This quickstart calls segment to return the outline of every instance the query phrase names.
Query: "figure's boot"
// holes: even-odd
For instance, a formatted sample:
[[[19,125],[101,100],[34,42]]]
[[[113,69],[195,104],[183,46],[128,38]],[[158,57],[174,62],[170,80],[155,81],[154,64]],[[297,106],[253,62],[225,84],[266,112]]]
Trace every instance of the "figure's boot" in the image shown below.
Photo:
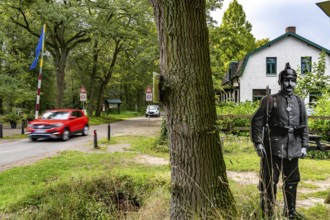
[[[296,211],[296,203],[297,185],[299,184],[293,183],[286,183],[284,187],[284,208],[283,215],[289,219],[304,219],[304,217],[297,212]]]

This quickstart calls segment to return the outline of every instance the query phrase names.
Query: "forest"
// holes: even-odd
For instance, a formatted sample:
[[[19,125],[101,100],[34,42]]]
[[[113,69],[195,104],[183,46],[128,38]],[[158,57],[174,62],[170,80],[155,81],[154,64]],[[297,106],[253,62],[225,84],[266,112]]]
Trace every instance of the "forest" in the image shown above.
[[[17,1],[3,0],[0,4],[0,42],[1,46],[0,55],[0,114],[19,113],[30,115],[34,113],[37,93],[38,77],[40,70],[39,63],[34,70],[28,70],[35,57],[35,51],[42,27],[46,26],[43,58],[40,105],[40,112],[53,108],[82,108],[82,103],[79,98],[79,90],[83,85],[87,91],[87,99],[85,106],[89,114],[100,116],[102,109],[102,105],[106,99],[113,98],[121,99],[123,103],[122,110],[141,110],[145,108],[145,87],[152,83],[152,72],[159,72],[159,55],[157,31],[154,19],[153,10],[148,0],[118,0],[114,1],[104,0],[23,0]],[[251,33],[252,25],[245,18],[245,14],[241,6],[235,0],[227,11],[220,27],[210,15],[211,10],[221,9],[222,0],[209,0],[206,5],[206,11],[209,34],[211,62],[214,86],[215,90],[220,90],[222,78],[230,61],[234,59],[241,59],[249,51],[269,39],[256,40]]]

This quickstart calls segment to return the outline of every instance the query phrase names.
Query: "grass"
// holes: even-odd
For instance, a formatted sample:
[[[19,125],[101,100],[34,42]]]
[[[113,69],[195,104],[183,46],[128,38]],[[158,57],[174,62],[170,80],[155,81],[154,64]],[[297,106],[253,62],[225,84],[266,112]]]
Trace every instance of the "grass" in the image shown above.
[[[109,123],[126,119],[138,116],[142,116],[143,114],[143,113],[132,111],[123,111],[119,114],[103,114],[99,117],[93,116],[89,116],[89,121],[90,125],[97,125]]]
[[[96,150],[91,153],[85,153],[74,151],[66,151],[55,157],[42,160],[32,165],[14,168],[0,173],[0,212],[4,213],[0,218],[8,216],[12,219],[127,219],[169,219],[170,183],[170,169],[169,165],[153,166],[135,163],[134,158],[141,153],[169,159],[168,147],[159,145],[156,137],[122,137],[112,137],[110,143],[105,139],[98,140],[102,150]],[[242,172],[247,171],[259,171],[259,160],[248,137],[225,136],[225,144],[223,149],[227,170]],[[238,215],[233,219],[261,219],[258,191],[255,184],[243,184],[230,180],[230,187],[234,195],[238,209]],[[318,187],[312,183],[304,183],[304,180],[318,181],[329,179],[329,161],[305,159],[300,161],[302,183],[298,186],[314,190]],[[330,215],[330,208],[321,203],[311,208],[299,209],[308,219],[328,219]],[[109,153],[105,150],[109,145],[121,143],[132,145],[128,152]],[[324,190],[311,193],[300,194],[298,198],[325,198],[329,192]],[[282,207],[278,206],[278,217]],[[282,200],[281,192],[277,196]]]
[[[169,166],[149,166],[132,163],[136,153],[115,153],[111,154],[101,152],[92,154],[74,151],[62,153],[58,156],[40,161],[30,166],[14,168],[0,173],[0,211],[8,213],[14,213],[13,216],[23,216],[23,219],[40,219],[53,218],[60,215],[62,219],[79,219],[83,218],[92,219],[96,218],[107,219],[111,216],[121,215],[120,208],[124,212],[137,209],[143,205],[145,198],[149,198],[155,187],[158,190],[163,188],[168,190],[169,176]]]

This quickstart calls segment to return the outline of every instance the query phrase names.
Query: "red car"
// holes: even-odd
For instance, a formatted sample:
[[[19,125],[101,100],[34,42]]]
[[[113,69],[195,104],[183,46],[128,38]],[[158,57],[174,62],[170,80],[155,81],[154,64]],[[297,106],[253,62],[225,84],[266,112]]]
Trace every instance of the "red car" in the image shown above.
[[[67,109],[59,109],[55,110],[50,110],[44,113],[40,119],[36,119],[28,123],[27,132],[28,136],[30,137],[33,142],[41,138],[61,139],[65,141],[69,139],[71,135],[75,134],[80,133],[84,136],[88,135],[89,128],[88,119],[83,110]]]

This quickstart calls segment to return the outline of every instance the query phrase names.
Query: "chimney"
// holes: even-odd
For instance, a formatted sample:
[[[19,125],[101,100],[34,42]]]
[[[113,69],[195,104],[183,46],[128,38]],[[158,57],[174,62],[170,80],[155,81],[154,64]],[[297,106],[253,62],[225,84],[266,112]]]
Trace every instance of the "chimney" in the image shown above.
[[[292,33],[296,33],[296,27],[294,26],[290,26],[286,28],[285,33],[291,32]]]

